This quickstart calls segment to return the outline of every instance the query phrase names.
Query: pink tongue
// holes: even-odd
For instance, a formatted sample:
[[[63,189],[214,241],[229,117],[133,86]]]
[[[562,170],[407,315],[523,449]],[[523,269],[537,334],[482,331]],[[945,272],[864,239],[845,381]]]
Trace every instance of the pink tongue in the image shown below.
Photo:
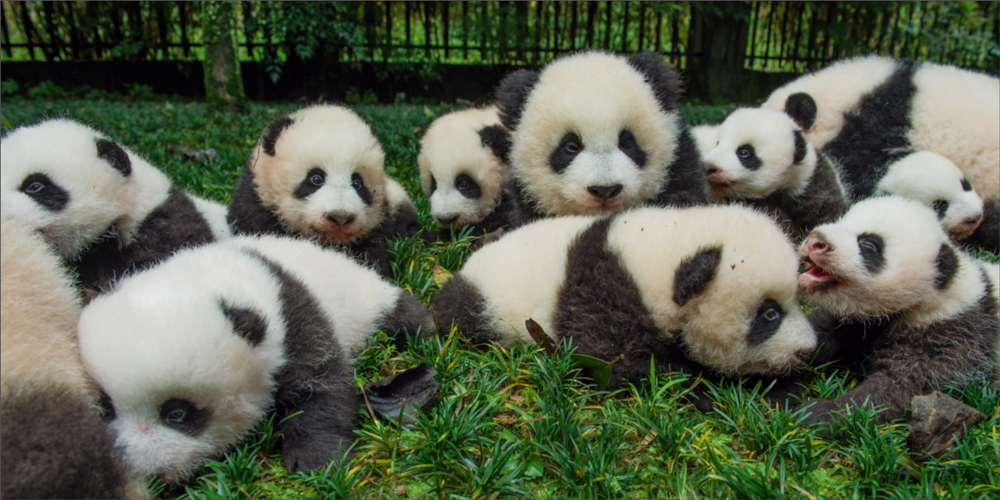
[[[830,281],[834,280],[834,277],[827,273],[821,268],[819,266],[815,266],[803,274],[807,275],[813,280],[819,282],[823,282]]]

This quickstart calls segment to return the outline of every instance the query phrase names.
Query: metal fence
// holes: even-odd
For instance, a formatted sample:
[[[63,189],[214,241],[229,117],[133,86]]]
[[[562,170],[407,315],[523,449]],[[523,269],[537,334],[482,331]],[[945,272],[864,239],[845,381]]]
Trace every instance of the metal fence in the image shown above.
[[[247,61],[280,62],[291,57],[313,57],[318,50],[341,61],[428,62],[462,64],[543,64],[561,53],[588,48],[622,51],[653,50],[665,54],[681,69],[699,52],[691,50],[692,17],[711,13],[720,4],[685,2],[519,2],[497,1],[447,2],[273,2],[245,1],[241,2],[240,58]],[[745,68],[755,70],[800,72],[821,67],[830,61],[858,53],[879,53],[920,60],[929,59],[997,73],[1000,4],[993,2],[745,2],[741,21],[747,25]],[[4,61],[27,60],[62,61],[119,60],[199,60],[203,56],[198,4],[180,1],[154,2],[3,1],[0,59]]]

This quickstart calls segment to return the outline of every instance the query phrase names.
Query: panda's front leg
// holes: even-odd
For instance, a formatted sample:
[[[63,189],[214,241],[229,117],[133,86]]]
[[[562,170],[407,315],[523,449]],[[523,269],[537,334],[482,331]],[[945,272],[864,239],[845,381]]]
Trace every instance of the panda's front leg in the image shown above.
[[[338,387],[334,390],[317,387],[310,392],[299,395],[296,400],[279,403],[283,408],[282,414],[293,415],[285,421],[285,427],[282,433],[283,440],[282,451],[285,467],[290,471],[300,470],[309,471],[323,467],[333,460],[338,467],[348,460],[347,453],[353,442],[352,434],[357,412],[357,398],[353,391]]]
[[[860,407],[882,410],[876,416],[879,423],[886,423],[892,420],[906,417],[906,410],[912,397],[917,392],[912,388],[912,384],[902,383],[886,371],[878,371],[873,373],[863,382],[842,396],[833,400],[821,399],[806,400],[800,407],[808,407],[809,415],[800,424],[806,426],[811,426],[834,420],[837,416],[835,412],[846,410],[853,411]]]

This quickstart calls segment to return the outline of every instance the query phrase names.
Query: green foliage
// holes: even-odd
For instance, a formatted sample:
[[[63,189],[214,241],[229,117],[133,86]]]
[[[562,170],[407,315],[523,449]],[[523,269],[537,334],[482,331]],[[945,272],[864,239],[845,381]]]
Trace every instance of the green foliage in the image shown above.
[[[60,86],[49,80],[47,80],[27,90],[27,93],[30,98],[37,99],[51,99],[60,98],[66,95],[66,91]]]
[[[554,357],[525,343],[509,348],[473,345],[440,324],[440,334],[414,341],[401,353],[383,332],[371,337],[353,365],[358,385],[369,383],[425,362],[438,370],[439,392],[408,428],[372,417],[364,403],[360,406],[351,462],[306,473],[289,473],[281,464],[281,422],[268,417],[245,439],[222,456],[209,461],[184,485],[167,485],[151,480],[154,496],[162,498],[520,498],[882,498],[996,498],[1000,493],[1000,394],[985,382],[944,390],[988,415],[987,421],[971,428],[952,456],[918,465],[912,462],[904,442],[905,427],[878,425],[866,409],[847,412],[830,434],[797,426],[801,413],[766,403],[761,396],[765,386],[742,387],[723,385],[710,389],[718,402],[712,412],[701,413],[687,402],[689,376],[653,371],[648,378],[610,394],[597,390],[581,377],[570,347]],[[251,103],[244,115],[207,114],[204,104],[166,101],[19,100],[9,102],[3,116],[14,126],[33,123],[44,117],[66,116],[91,124],[142,154],[184,188],[225,203],[259,133],[269,121],[300,106],[295,104]],[[420,138],[430,121],[456,105],[356,105],[357,112],[375,126],[386,153],[386,167],[414,198],[422,224],[431,228],[427,199],[420,190],[416,160]],[[391,243],[396,283],[412,292],[428,305],[439,287],[434,267],[455,272],[470,254],[473,240],[467,232],[454,235],[452,244],[394,238]],[[837,398],[864,375],[833,365],[805,367],[805,397]],[[210,164],[191,163],[164,150],[167,143],[217,149],[219,160]],[[702,116],[707,122],[724,115],[730,107],[682,106],[685,116]]]
[[[20,87],[16,81],[12,79],[0,81],[0,95],[4,96],[13,95],[17,94],[20,90]]]

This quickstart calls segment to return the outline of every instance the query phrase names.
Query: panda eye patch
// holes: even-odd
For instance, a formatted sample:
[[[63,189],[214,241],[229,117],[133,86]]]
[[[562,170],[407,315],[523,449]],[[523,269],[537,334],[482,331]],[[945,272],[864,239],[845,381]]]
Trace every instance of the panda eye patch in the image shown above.
[[[883,251],[884,247],[884,241],[879,235],[872,233],[863,233],[857,237],[859,249],[863,263],[869,273],[877,273],[881,268],[884,263]]]
[[[432,195],[437,189],[437,183],[435,178],[432,174],[431,177],[431,186],[430,190]]]
[[[47,175],[39,173],[28,175],[22,182],[20,191],[33,199],[36,203],[49,210],[55,212],[61,211],[68,203],[70,198],[68,193],[53,182]]]
[[[372,196],[366,187],[363,179],[359,173],[356,172],[351,175],[351,186],[366,205],[372,205]]]
[[[480,198],[481,194],[480,186],[469,176],[465,174],[461,174],[456,178],[455,187],[464,197],[475,200]]]
[[[630,130],[622,130],[619,135],[618,142],[618,148],[636,164],[640,168],[645,166],[646,162],[646,154],[638,144],[634,135]]]
[[[583,150],[582,140],[573,132],[567,132],[561,139],[558,145],[552,152],[549,159],[551,167],[556,173],[560,173],[568,167],[579,153]]]
[[[201,433],[207,426],[211,413],[207,408],[203,409],[199,409],[189,401],[183,399],[173,398],[164,402],[160,409],[160,417],[164,424],[174,429],[189,435],[195,436]]]
[[[305,199],[318,190],[325,184],[326,172],[319,168],[312,168],[307,174],[294,193],[297,199]]]
[[[736,154],[743,167],[749,170],[755,170],[760,167],[761,163],[755,152],[755,150],[753,146],[749,144],[745,144],[738,147],[736,151]]]
[[[932,208],[937,214],[938,219],[942,219],[949,207],[949,203],[944,200],[937,200],[933,202],[931,209]]]
[[[972,187],[970,183],[964,178],[961,179],[961,184],[963,191],[967,192],[972,190]]]
[[[748,345],[753,346],[759,345],[773,336],[779,329],[785,313],[783,309],[779,303],[772,299],[766,299],[759,306],[752,321],[750,328],[745,337]]]

